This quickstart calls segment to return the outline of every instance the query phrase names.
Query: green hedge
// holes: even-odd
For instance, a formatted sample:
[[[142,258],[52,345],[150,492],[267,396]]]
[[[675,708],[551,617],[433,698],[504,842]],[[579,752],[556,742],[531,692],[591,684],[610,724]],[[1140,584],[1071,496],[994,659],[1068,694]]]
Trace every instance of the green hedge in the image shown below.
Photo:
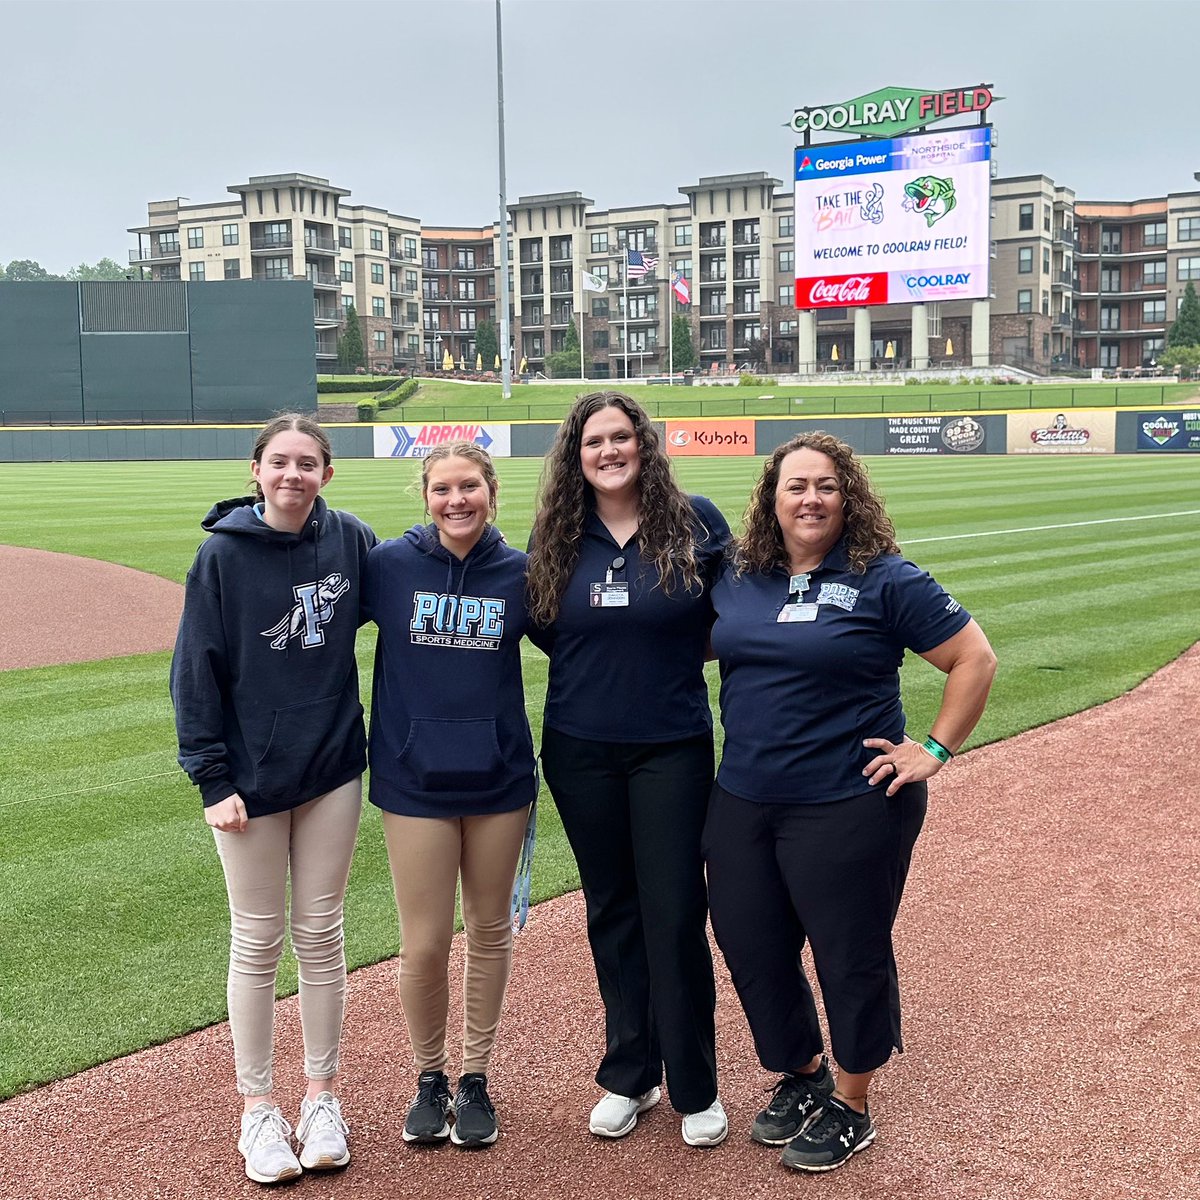
[[[414,378],[401,380],[372,399],[360,401],[357,405],[357,418],[361,423],[374,421],[380,411],[396,407],[416,393],[420,382]]]
[[[382,376],[364,376],[348,379],[329,379],[325,380],[318,378],[317,383],[317,390],[319,394],[364,392],[394,382],[396,377]]]

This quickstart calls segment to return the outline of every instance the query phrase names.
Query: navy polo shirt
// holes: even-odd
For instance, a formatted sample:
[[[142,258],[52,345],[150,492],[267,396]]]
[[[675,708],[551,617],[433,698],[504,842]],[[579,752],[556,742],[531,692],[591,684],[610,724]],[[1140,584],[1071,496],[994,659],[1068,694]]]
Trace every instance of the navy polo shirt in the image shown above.
[[[861,745],[868,736],[900,741],[905,731],[898,673],[906,648],[923,653],[945,642],[969,622],[970,616],[930,575],[898,555],[881,555],[860,575],[850,569],[843,540],[836,545],[811,575],[802,600],[816,603],[816,618],[810,622],[780,623],[777,618],[789,599],[789,574],[781,568],[767,575],[748,572],[739,577],[728,566],[711,593],[717,616],[711,639],[721,667],[720,706],[726,741],[717,781],[731,794],[750,801],[792,803],[833,802],[871,790],[861,770],[878,752]]]
[[[593,510],[585,520],[578,562],[563,595],[557,619],[548,630],[529,635],[551,656],[544,719],[546,727],[583,740],[648,743],[671,741],[705,734],[713,725],[703,667],[713,613],[709,594],[730,538],[729,524],[708,498],[691,496],[702,585],[686,592],[678,572],[669,593],[661,587],[653,564],[642,565],[635,536],[621,548]],[[604,583],[615,559],[624,558],[624,567],[611,572],[612,583],[628,583],[628,607],[593,606],[591,585]]]

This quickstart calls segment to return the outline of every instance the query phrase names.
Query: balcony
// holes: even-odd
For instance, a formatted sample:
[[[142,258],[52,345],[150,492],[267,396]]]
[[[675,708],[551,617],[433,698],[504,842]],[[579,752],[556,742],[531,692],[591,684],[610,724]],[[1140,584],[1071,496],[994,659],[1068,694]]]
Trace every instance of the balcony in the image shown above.
[[[250,247],[252,252],[273,252],[283,249],[292,247],[293,243],[292,234],[286,234],[259,236],[252,236],[250,240]]]
[[[310,270],[305,275],[314,287],[340,289],[340,281],[338,277],[332,273]]]
[[[650,307],[643,311],[640,308],[630,312],[627,318],[628,324],[643,323],[656,323],[659,315],[657,307]],[[623,314],[618,314],[609,319],[614,324],[622,324],[627,320]]]
[[[1070,272],[1060,270],[1052,274],[1051,283],[1053,288],[1066,289],[1070,290],[1073,285],[1073,280]]]
[[[342,314],[340,307],[334,306],[330,307],[326,306],[314,306],[314,320],[317,325],[339,324],[341,320]]]
[[[745,315],[752,314],[757,315],[760,311],[760,305],[756,302],[739,302],[734,304],[733,309],[735,315]]]
[[[1061,328],[1070,329],[1073,325],[1073,314],[1060,312],[1054,315],[1053,324],[1055,328]]]
[[[465,259],[456,259],[452,270],[457,273],[490,272],[495,269],[495,263],[489,260],[471,262]]]
[[[557,294],[569,294],[573,292],[572,279],[569,274],[561,274],[551,277],[550,289],[552,295]]]
[[[335,255],[337,251],[337,246],[333,238],[306,231],[304,235],[304,247],[307,252]]]
[[[180,245],[176,243],[161,244],[157,247],[152,247],[146,251],[140,250],[129,250],[129,260],[131,264],[177,260],[181,257]]]
[[[724,284],[726,281],[726,274],[723,270],[719,271],[701,272],[698,277],[701,285],[712,284]]]
[[[744,228],[740,229],[735,225],[733,235],[733,243],[735,246],[750,245],[755,245],[759,244],[760,236],[757,229]]]
[[[760,268],[755,266],[748,266],[736,267],[733,272],[733,280],[738,280],[747,281],[760,279]]]
[[[640,244],[629,244],[628,239],[619,235],[617,241],[616,250],[617,254],[624,254],[630,249],[645,253],[656,254],[658,250],[657,239],[651,236],[640,239]]]
[[[448,293],[441,292],[434,290],[423,290],[422,295],[422,300],[426,303],[449,303],[451,298]]]
[[[701,250],[722,249],[726,248],[726,233],[724,227],[715,230],[711,230],[707,233],[702,232],[698,240],[697,244]]]
[[[1073,231],[1060,226],[1054,229],[1053,238],[1054,242],[1068,248],[1074,248],[1076,244],[1074,238]]]
[[[520,257],[520,265],[540,265],[543,261],[543,256],[539,248],[537,251],[529,250],[522,250]]]

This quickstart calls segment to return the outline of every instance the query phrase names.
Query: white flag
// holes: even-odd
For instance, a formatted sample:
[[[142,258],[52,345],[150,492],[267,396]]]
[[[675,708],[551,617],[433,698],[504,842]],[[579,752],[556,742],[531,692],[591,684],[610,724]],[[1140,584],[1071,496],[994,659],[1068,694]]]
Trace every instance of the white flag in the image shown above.
[[[585,271],[581,271],[581,281],[583,291],[590,291],[602,293],[606,291],[606,281],[600,276]]]

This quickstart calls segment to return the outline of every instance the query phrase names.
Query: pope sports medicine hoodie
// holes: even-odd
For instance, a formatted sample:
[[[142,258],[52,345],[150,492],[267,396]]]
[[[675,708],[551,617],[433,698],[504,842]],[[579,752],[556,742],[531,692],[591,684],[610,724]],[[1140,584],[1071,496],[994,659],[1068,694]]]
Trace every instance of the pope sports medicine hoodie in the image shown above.
[[[372,531],[352,515],[329,509],[319,495],[303,531],[295,534],[273,529],[256,514],[252,496],[216,504],[201,524],[212,535],[200,547],[186,581],[185,602],[170,672],[181,763],[208,807],[237,792],[251,817],[291,809],[348,782],[365,769],[365,740],[354,647],[360,617],[361,587],[368,552],[377,540]]]
[[[534,752],[524,704],[520,646],[527,622],[524,594],[526,554],[507,545],[491,524],[462,561],[440,544],[435,526],[415,527],[401,538],[383,542],[370,551],[367,564],[366,616],[378,625],[370,738],[370,801],[385,811],[419,817],[457,817],[511,811],[532,802],[536,792]]]

